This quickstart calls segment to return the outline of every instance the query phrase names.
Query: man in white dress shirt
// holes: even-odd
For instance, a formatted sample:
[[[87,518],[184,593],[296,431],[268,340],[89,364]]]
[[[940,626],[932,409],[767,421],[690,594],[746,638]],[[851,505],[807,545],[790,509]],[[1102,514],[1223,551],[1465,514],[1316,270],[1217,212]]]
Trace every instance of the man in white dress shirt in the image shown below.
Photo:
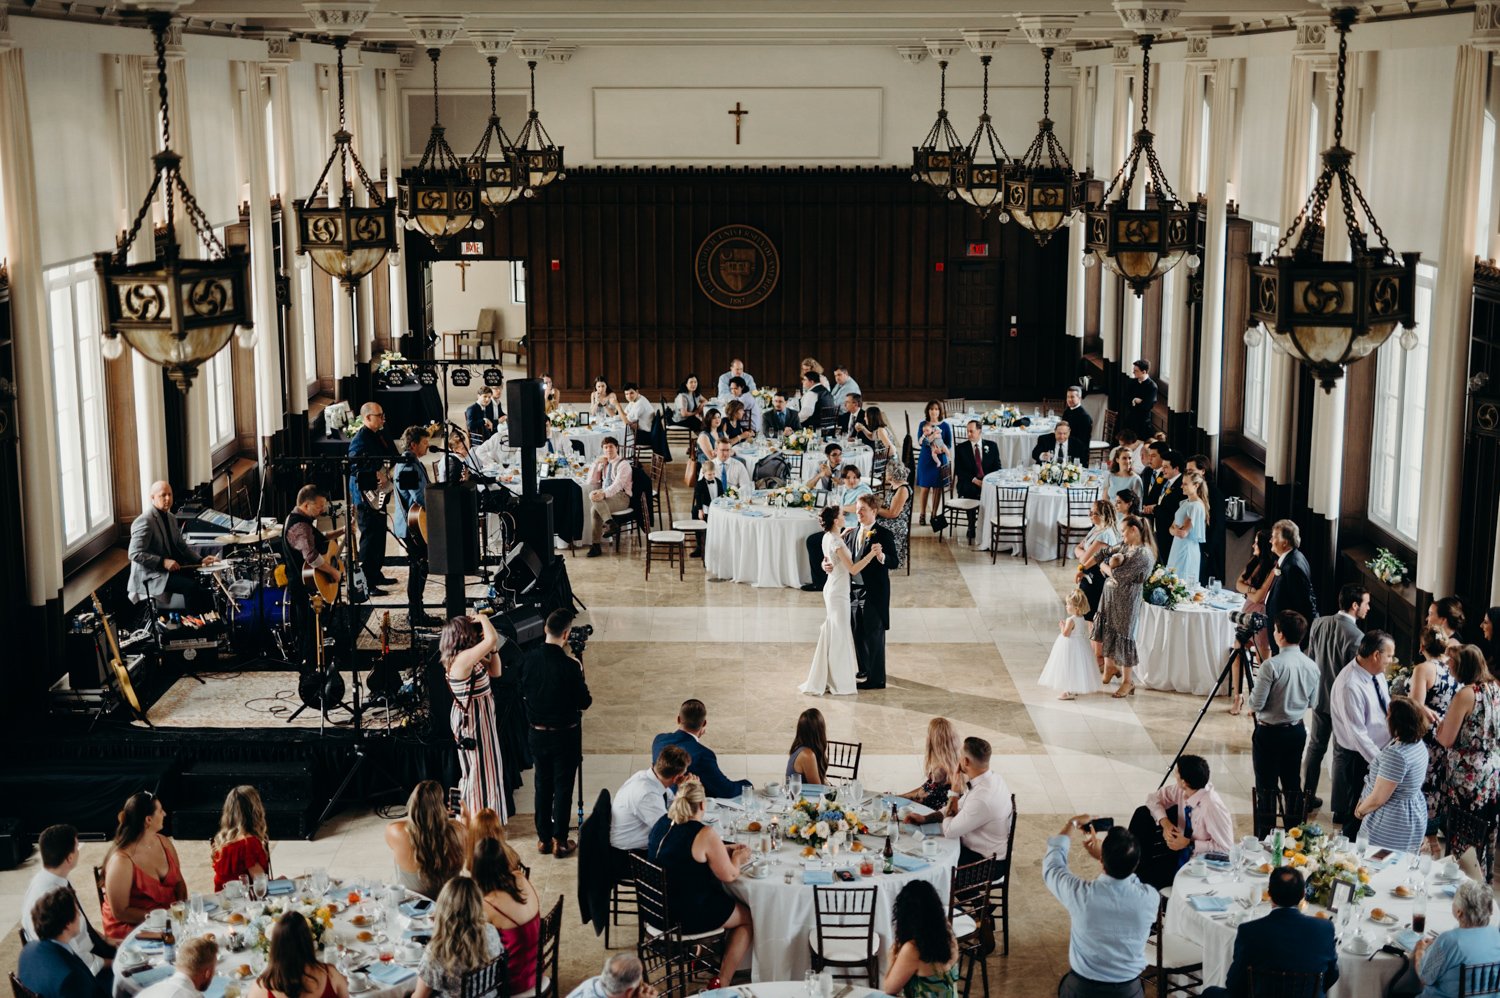
[[[1386,720],[1391,697],[1384,673],[1395,657],[1394,639],[1384,631],[1372,630],[1364,635],[1356,650],[1355,658],[1340,671],[1332,686],[1330,709],[1332,715],[1334,748],[1332,806],[1334,813],[1344,818],[1343,833],[1352,840],[1356,839],[1362,822],[1354,813],[1372,763],[1391,738]]]
[[[718,481],[720,488],[719,495],[725,495],[729,489],[735,489],[741,497],[747,497],[749,492],[753,490],[753,483],[744,462],[735,458],[732,445],[726,440],[719,440],[716,450],[716,458],[718,465]]]
[[[199,936],[178,944],[173,975],[141,991],[136,998],[200,998],[214,979],[218,956],[217,943],[211,938]]]
[[[729,371],[723,373],[719,376],[717,384],[717,398],[722,399],[729,397],[731,379],[738,377],[745,381],[748,391],[753,392],[756,388],[755,378],[744,371],[744,362],[737,358],[731,361]]]
[[[645,850],[651,830],[666,813],[669,801],[676,787],[687,778],[690,760],[685,750],[676,746],[664,747],[652,767],[634,773],[620,788],[611,804],[610,845],[619,850]]]
[[[79,862],[77,831],[72,825],[52,825],[42,831],[37,843],[43,868],[34,874],[27,888],[22,904],[21,929],[27,943],[38,938],[32,919],[32,910],[41,897],[58,888],[64,888],[77,897],[68,878]],[[83,920],[83,930],[77,933],[68,944],[95,976],[107,969],[116,950],[104,936],[95,930],[79,903],[79,913]]]
[[[638,386],[635,382],[627,382],[624,386],[625,399],[624,416],[628,422],[635,424],[638,442],[649,445],[656,414],[656,410],[650,400],[640,394]]]
[[[966,776],[968,790],[961,796],[950,796],[946,808],[935,814],[922,817],[908,816],[908,823],[921,824],[941,821],[943,837],[960,841],[960,865],[991,857],[1001,861],[1008,859],[1009,838],[1013,811],[1010,791],[1003,778],[989,769],[992,748],[986,740],[971,736],[963,741],[959,770]]]

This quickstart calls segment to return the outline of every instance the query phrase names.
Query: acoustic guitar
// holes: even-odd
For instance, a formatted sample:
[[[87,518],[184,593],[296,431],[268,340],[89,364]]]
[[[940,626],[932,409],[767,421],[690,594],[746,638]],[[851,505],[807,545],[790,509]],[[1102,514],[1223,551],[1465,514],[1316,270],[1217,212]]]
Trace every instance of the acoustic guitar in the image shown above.
[[[425,506],[413,505],[407,509],[407,523],[409,536],[413,534],[421,538],[424,544],[428,541],[427,518],[427,511]]]
[[[317,568],[304,567],[301,574],[303,583],[310,594],[315,594],[326,605],[330,605],[338,601],[340,588],[339,578],[332,573],[327,566]],[[338,555],[340,548],[338,539],[330,539],[327,548],[323,553],[324,561],[342,573],[343,564]]]
[[[130,678],[128,670],[124,664],[121,651],[111,619],[106,613],[96,591],[91,591],[91,599],[95,609],[99,616],[105,633],[111,669],[119,695],[139,719],[151,726],[141,705]]]

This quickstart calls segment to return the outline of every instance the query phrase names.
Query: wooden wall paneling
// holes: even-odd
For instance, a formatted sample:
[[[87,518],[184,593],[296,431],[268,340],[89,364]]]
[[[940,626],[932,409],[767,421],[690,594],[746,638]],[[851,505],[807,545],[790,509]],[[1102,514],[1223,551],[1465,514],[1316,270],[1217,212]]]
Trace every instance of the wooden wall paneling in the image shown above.
[[[333,337],[338,334],[334,327],[333,310],[333,299],[334,287],[331,278],[315,268],[312,279],[315,338],[316,372],[319,394],[332,394],[334,389],[333,366]]]
[[[1469,376],[1487,375],[1488,383],[1473,393],[1468,401],[1458,540],[1459,550],[1471,556],[1458,558],[1455,591],[1470,609],[1469,618],[1477,621],[1481,609],[1490,605],[1493,582],[1493,555],[1498,527],[1496,497],[1500,495],[1500,438],[1477,432],[1476,409],[1487,403],[1500,403],[1500,272],[1488,265],[1476,267],[1470,336]]]
[[[119,362],[103,362],[103,369],[108,410],[107,419],[115,523],[123,536],[128,530],[128,526],[142,510],[142,487],[138,448],[137,425],[141,418],[134,395],[133,372],[134,358],[128,349]],[[14,377],[8,369],[0,373],[7,378]]]
[[[1370,357],[1366,362],[1348,365],[1345,375],[1345,401],[1342,479],[1340,514],[1344,522],[1340,530],[1362,529],[1367,521],[1373,447],[1373,429],[1377,357]]]

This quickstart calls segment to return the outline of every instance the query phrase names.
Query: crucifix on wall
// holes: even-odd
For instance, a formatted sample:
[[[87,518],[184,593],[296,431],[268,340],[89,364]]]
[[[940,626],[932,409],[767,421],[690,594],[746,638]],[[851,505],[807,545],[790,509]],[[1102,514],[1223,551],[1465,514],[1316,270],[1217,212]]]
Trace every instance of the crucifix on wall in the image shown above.
[[[743,116],[750,113],[747,109],[742,109],[739,101],[737,101],[735,107],[726,113],[735,116],[735,139],[736,145],[741,144],[741,128]]]
[[[466,272],[471,263],[468,261],[458,261],[456,264],[460,271],[460,278],[461,292],[466,291]]]

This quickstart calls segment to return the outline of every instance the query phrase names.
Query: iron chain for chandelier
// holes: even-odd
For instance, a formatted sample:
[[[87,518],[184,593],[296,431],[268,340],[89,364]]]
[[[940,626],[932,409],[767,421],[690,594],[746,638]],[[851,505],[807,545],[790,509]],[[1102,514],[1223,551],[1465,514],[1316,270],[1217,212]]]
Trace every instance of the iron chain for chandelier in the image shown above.
[[[224,246],[181,174],[182,157],[172,150],[167,78],[166,33],[172,16],[168,11],[151,12],[148,21],[154,37],[162,147],[153,157],[154,177],[131,227],[118,241],[116,250],[95,254],[95,266],[100,279],[103,352],[111,360],[123,354],[123,342],[168,371],[168,376],[186,394],[200,365],[221,351],[239,327],[242,347],[254,346],[249,274],[250,254],[243,245]],[[165,229],[157,244],[157,256],[153,261],[131,264],[127,260],[160,190],[165,203]],[[185,213],[206,254],[202,259],[182,258],[176,230],[176,198],[180,195]]]
[[[1246,342],[1257,345],[1262,324],[1270,333],[1274,345],[1301,361],[1330,392],[1348,364],[1369,355],[1387,340],[1399,322],[1405,328],[1400,341],[1406,350],[1416,347],[1415,296],[1418,253],[1395,254],[1350,169],[1354,153],[1343,145],[1348,32],[1357,14],[1353,7],[1333,10],[1332,23],[1339,35],[1334,144],[1322,154],[1323,168],[1306,202],[1277,244],[1270,262],[1260,263],[1260,254],[1250,253],[1250,327],[1246,333]],[[1338,184],[1350,252],[1349,260],[1324,260],[1326,207],[1335,180]],[[1356,203],[1380,245],[1373,250],[1355,212]],[[1297,238],[1289,255],[1282,255],[1295,233]]]
[[[339,280],[349,292],[391,252],[398,247],[394,207],[371,179],[352,145],[352,136],[346,127],[346,112],[344,66],[345,36],[332,40],[337,54],[336,68],[338,84],[338,129],[333,135],[335,146],[308,198],[295,202],[298,227],[298,255],[307,254],[322,271]],[[336,200],[332,189],[323,187],[337,161],[341,190]],[[357,207],[350,165],[369,204]]]
[[[983,68],[982,111],[974,134],[960,159],[953,164],[950,198],[960,198],[977,208],[981,218],[985,218],[1000,205],[1004,195],[1004,184],[1012,165],[1009,154],[994,129],[988,109],[989,95],[989,68],[993,56],[987,53],[981,56]],[[1000,219],[1005,222],[1009,216],[1002,213]]]
[[[487,57],[490,75],[490,114],[486,128],[468,164],[469,177],[477,184],[480,200],[493,213],[520,196],[526,188],[524,168],[518,156],[514,145],[502,126],[497,107],[496,72],[498,57],[492,54]],[[498,157],[490,159],[492,141],[496,144]]]
[[[1046,245],[1054,232],[1071,221],[1084,202],[1086,178],[1074,172],[1071,163],[1054,132],[1054,123],[1050,118],[1050,85],[1053,48],[1042,48],[1044,59],[1044,106],[1038,132],[1026,152],[1005,181],[1005,208],[1011,218],[1032,232],[1040,245]]]
[[[1151,35],[1140,37],[1142,52],[1141,124],[1130,151],[1098,203],[1087,210],[1086,267],[1096,259],[1125,280],[1139,298],[1153,282],[1179,264],[1191,251],[1191,211],[1182,204],[1167,180],[1155,152],[1149,121]],[[1144,205],[1138,208],[1130,206],[1141,158],[1145,159],[1150,181],[1144,192]],[[1189,259],[1190,269],[1196,269],[1197,257]],[[1118,189],[1114,202],[1108,200]]]
[[[467,166],[457,158],[447,143],[439,112],[438,66],[441,50],[433,46],[427,53],[432,63],[434,116],[428,141],[417,167],[403,172],[398,185],[399,212],[408,228],[421,231],[429,238],[435,250],[442,251],[454,235],[468,227],[482,228],[483,220],[476,217],[478,193]]]
[[[516,138],[515,147],[517,158],[524,170],[525,196],[534,196],[537,190],[555,181],[565,179],[563,155],[563,147],[554,145],[540,119],[536,104],[535,74],[537,62],[531,58],[527,62],[530,73],[530,108],[527,121]]]
[[[939,63],[941,73],[940,86],[940,104],[935,122],[920,146],[913,147],[913,180],[927,183],[940,191],[946,191],[952,187],[952,170],[955,162],[964,155],[965,146],[950,121],[946,108],[946,73],[949,63],[943,58]]]

